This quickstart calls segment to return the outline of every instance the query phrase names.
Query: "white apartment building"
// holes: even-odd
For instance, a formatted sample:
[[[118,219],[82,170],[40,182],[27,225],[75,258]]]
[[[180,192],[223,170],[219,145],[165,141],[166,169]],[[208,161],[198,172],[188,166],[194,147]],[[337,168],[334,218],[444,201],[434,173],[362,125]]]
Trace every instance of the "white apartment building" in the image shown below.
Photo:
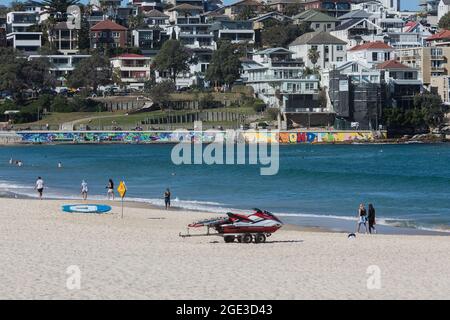
[[[241,78],[245,84],[253,88],[256,96],[265,102],[268,107],[273,108],[278,108],[283,112],[320,112],[324,110],[318,110],[317,98],[319,91],[319,81],[318,77],[313,75],[309,76],[304,76],[305,67],[301,60],[292,59],[292,52],[284,48],[270,48],[255,53],[252,60],[246,60],[242,62],[243,70]]]
[[[64,86],[67,78],[75,68],[77,64],[81,61],[90,57],[90,55],[31,55],[27,58],[30,60],[37,59],[47,59],[50,63],[50,71],[55,77],[59,82],[60,85]]]
[[[319,32],[315,32],[307,33],[299,37],[289,45],[289,50],[293,52],[293,58],[302,59],[307,67],[311,68],[318,67],[323,70],[323,69],[330,68],[335,65],[347,61],[346,48],[346,42],[337,38],[326,32],[321,31]],[[318,53],[318,59],[317,63],[313,63],[309,57],[309,52],[315,49]]]
[[[127,88],[142,89],[144,88],[144,84],[146,80],[150,79],[151,62],[151,58],[143,56],[143,55],[126,53],[115,57],[110,59],[113,71],[120,79],[120,83],[115,84],[120,85],[127,87]]]

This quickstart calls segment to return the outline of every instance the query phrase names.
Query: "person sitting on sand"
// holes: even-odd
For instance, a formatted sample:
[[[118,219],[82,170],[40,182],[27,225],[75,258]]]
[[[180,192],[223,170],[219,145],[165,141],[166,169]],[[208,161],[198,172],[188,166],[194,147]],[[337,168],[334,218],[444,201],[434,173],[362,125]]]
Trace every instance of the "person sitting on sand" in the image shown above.
[[[38,194],[40,200],[42,200],[44,187],[44,182],[42,178],[40,177],[37,178],[35,185],[35,189],[37,190]]]
[[[114,183],[112,179],[109,179],[108,184],[106,188],[107,188],[107,196],[108,200],[114,200],[115,196],[114,191]]]
[[[164,194],[165,205],[166,211],[169,207],[170,209],[171,204],[170,202],[171,194],[169,188],[167,188]]]
[[[377,233],[376,229],[375,228],[375,223],[376,225],[375,218],[375,210],[372,204],[369,204],[368,209],[368,217],[369,233]]]
[[[364,225],[365,228],[365,232],[368,233],[367,220],[367,213],[365,208],[363,204],[360,204],[358,212],[358,223],[357,234],[358,232],[359,234],[361,225]]]
[[[88,192],[88,187],[87,183],[83,180],[81,184],[81,193],[84,201],[85,199],[86,201]]]

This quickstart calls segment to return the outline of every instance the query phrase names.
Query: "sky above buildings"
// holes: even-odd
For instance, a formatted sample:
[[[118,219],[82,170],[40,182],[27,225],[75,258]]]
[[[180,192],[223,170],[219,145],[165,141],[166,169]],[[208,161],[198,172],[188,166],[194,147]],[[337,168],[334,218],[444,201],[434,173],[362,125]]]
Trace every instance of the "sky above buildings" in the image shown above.
[[[401,0],[401,3],[402,9],[412,10],[416,10],[419,2],[419,0]],[[0,0],[0,4],[8,4],[13,0]],[[238,0],[224,0],[224,3],[227,4],[233,3],[237,1]],[[122,3],[125,4],[129,1],[126,0],[123,0]],[[82,0],[83,4],[84,3],[88,2],[88,0]]]

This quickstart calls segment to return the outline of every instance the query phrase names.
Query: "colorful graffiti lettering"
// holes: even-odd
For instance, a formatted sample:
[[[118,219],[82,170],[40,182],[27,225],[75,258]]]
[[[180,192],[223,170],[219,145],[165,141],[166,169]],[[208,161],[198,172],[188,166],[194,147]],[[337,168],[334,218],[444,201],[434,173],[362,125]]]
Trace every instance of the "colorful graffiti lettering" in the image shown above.
[[[225,139],[225,134],[217,132],[181,132],[177,131],[171,132],[149,132],[145,131],[137,132],[80,132],[17,132],[16,134],[20,136],[22,142],[27,143],[98,143],[107,142],[130,143],[147,143],[164,142],[168,143],[189,142],[203,142],[208,143]],[[265,142],[269,143],[275,141],[284,144],[315,143],[330,143],[341,142],[364,141],[372,141],[374,137],[373,133],[369,131],[358,131],[336,132],[332,131],[316,132],[271,132],[246,131],[240,133],[240,138],[249,143]]]

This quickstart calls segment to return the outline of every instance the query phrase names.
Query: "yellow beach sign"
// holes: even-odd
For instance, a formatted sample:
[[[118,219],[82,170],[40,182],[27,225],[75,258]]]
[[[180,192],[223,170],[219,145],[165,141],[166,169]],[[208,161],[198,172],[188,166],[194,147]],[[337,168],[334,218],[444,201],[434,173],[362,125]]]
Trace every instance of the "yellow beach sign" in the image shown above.
[[[118,193],[120,194],[121,198],[124,198],[125,195],[127,190],[125,183],[122,181],[121,180],[117,189]]]
[[[123,200],[125,196],[127,189],[125,184],[124,181],[120,181],[119,185],[117,189],[117,190],[121,197],[122,208],[121,213],[121,218],[123,218]]]

